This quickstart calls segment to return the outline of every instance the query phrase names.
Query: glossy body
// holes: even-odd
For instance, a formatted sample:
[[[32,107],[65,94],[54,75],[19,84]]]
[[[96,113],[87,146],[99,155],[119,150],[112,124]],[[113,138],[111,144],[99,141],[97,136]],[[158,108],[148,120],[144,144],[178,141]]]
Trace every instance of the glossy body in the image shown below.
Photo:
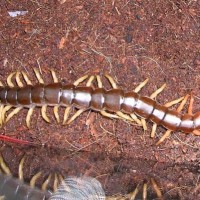
[[[106,90],[102,88],[83,87],[71,85],[64,85],[60,83],[55,83],[46,85],[42,84],[31,86],[29,85],[23,88],[17,87],[9,88],[11,87],[0,87],[0,100],[1,104],[6,105],[11,105],[17,107],[25,107],[30,108],[35,106],[40,107],[44,105],[53,106],[57,105],[66,107],[73,105],[78,108],[88,109],[92,109],[97,111],[104,110],[111,112],[121,111],[128,114],[134,113],[139,116],[143,118],[148,119],[157,124],[163,126],[172,131],[179,130],[188,133],[192,132],[193,130],[200,129],[200,112],[193,115],[181,114],[174,110],[169,109],[166,107],[159,104],[155,101],[147,97],[141,96],[133,91],[129,92],[126,92],[121,89],[114,89]]]

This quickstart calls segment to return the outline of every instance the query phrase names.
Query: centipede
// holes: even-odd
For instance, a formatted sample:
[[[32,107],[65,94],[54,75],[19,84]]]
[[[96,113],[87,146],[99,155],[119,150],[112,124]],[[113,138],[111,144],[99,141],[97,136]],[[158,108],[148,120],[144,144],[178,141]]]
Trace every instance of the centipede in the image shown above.
[[[194,100],[193,96],[191,95],[188,113],[183,114],[181,112],[188,99],[189,95],[185,96],[162,105],[158,103],[155,99],[158,94],[162,92],[166,85],[164,84],[149,96],[143,96],[138,93],[147,84],[148,79],[139,84],[134,90],[129,91],[119,88],[113,78],[107,74],[104,75],[109,82],[112,88],[108,89],[103,88],[102,78],[98,75],[86,75],[80,78],[71,84],[64,83],[58,80],[55,71],[51,70],[51,74],[53,79],[53,83],[45,84],[39,69],[34,68],[34,73],[38,81],[38,83],[34,85],[28,76],[24,71],[20,72],[19,71],[11,73],[7,78],[7,83],[6,85],[0,82],[0,125],[1,127],[23,108],[28,109],[26,120],[27,127],[30,128],[31,117],[35,108],[41,108],[41,113],[42,117],[46,122],[50,123],[50,119],[47,115],[47,106],[53,107],[53,112],[57,121],[60,122],[59,107],[64,107],[65,109],[63,120],[63,125],[72,123],[74,120],[84,112],[88,110],[93,110],[108,118],[123,119],[143,127],[147,131],[146,120],[149,120],[153,122],[151,137],[155,137],[156,128],[159,125],[163,126],[167,131],[158,142],[157,144],[161,143],[167,137],[172,133],[170,132],[180,131],[184,133],[192,133],[195,135],[200,135],[200,111],[193,114],[192,112],[192,108]],[[73,107],[78,109],[74,115],[70,118],[69,117],[70,112]],[[176,109],[169,108],[173,105],[179,103],[181,105]],[[87,80],[87,81],[85,86],[80,86],[80,84]],[[13,77],[14,75],[16,84],[13,83]],[[93,86],[95,81],[97,86]]]

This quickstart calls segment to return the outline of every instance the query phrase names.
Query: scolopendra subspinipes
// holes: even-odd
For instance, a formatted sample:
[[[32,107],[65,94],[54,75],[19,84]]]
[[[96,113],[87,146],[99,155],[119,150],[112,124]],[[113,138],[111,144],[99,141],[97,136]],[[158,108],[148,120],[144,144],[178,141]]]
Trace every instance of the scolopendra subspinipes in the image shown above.
[[[41,107],[41,113],[44,120],[50,123],[50,121],[46,113],[47,106],[54,106],[54,114],[57,121],[60,122],[60,118],[58,112],[59,107],[66,107],[64,115],[63,124],[69,124],[85,111],[89,109],[99,111],[104,116],[111,118],[118,118],[127,120],[131,122],[135,122],[143,127],[145,131],[147,129],[145,119],[151,120],[154,124],[152,130],[151,136],[154,137],[157,125],[162,125],[168,130],[159,141],[157,144],[161,143],[172,131],[181,131],[185,133],[192,133],[196,135],[200,135],[200,112],[192,114],[193,97],[191,96],[189,108],[187,114],[182,114],[180,113],[188,98],[189,94],[184,98],[180,98],[164,105],[161,105],[153,99],[165,88],[165,84],[154,92],[150,97],[141,96],[137,93],[147,84],[148,79],[143,82],[133,91],[127,91],[118,88],[113,78],[109,75],[105,75],[113,88],[109,90],[104,89],[100,76],[90,76],[86,75],[78,79],[72,84],[64,84],[58,81],[58,79],[53,69],[51,72],[53,79],[53,83],[45,84],[38,69],[34,69],[34,72],[40,84],[33,85],[25,72],[13,72],[8,76],[7,81],[8,86],[5,86],[0,82],[0,125],[8,121],[11,117],[19,112],[23,108],[28,108],[29,110],[26,119],[27,126],[30,127],[30,122],[31,116],[35,107]],[[68,121],[68,118],[70,111],[73,106],[79,109]],[[168,108],[176,103],[181,102],[181,105],[176,110]],[[12,78],[16,73],[16,80],[17,86],[13,85]],[[80,83],[87,79],[89,78],[85,86],[79,86]],[[21,73],[27,85],[25,87],[20,78]],[[97,87],[93,87],[92,84],[96,78],[97,83]],[[16,108],[7,115],[6,114],[11,108]],[[140,120],[137,116],[141,118]]]

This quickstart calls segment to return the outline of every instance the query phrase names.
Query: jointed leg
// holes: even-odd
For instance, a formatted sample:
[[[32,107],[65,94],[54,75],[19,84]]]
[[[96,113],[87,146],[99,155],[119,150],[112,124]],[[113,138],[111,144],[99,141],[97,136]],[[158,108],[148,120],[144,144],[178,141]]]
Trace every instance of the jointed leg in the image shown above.
[[[109,113],[105,111],[101,111],[101,114],[107,117],[114,118],[120,118],[131,121],[132,122],[136,121],[140,126],[141,124],[141,123],[139,119],[133,118],[132,119],[129,115],[122,113],[124,112],[118,111],[115,113],[118,115],[114,115]],[[117,89],[117,85],[114,80],[110,75],[105,75],[105,76],[109,81],[111,85],[114,89]],[[102,88],[102,84],[100,80],[100,77],[98,77],[98,85],[99,83],[98,87],[101,86]]]
[[[21,80],[20,79],[20,72],[17,72],[16,75],[16,81],[18,86],[22,88],[23,86],[23,84]]]
[[[10,74],[7,78],[7,83],[9,87],[14,87],[14,84],[12,82],[12,78],[16,72],[14,72]]]
[[[47,187],[51,179],[52,175],[50,174],[47,178],[42,185],[42,188],[40,188],[44,191],[48,190],[47,189]]]
[[[156,144],[157,145],[161,144],[167,137],[169,137],[172,131],[171,130],[167,130],[165,133]],[[189,95],[186,95],[182,101],[181,102],[181,103],[177,109],[177,112],[180,112],[183,108],[187,101],[189,97]],[[170,102],[169,105],[171,105]],[[180,97],[179,100],[181,99]],[[165,105],[166,107],[166,104]]]
[[[38,79],[38,80],[40,84],[44,84],[44,81],[41,76],[40,72],[35,68],[33,68],[35,74],[37,79]]]
[[[69,124],[73,121],[85,111],[87,109],[79,109],[67,122],[67,124]],[[64,125],[68,117],[69,112],[71,107],[67,107],[65,111],[63,123]],[[74,83],[75,86],[78,86],[78,84],[85,80],[87,77],[88,79],[88,75],[86,75],[80,78],[76,81]],[[91,86],[94,79],[94,76],[91,76],[87,82],[86,85],[87,87]]]
[[[19,164],[18,175],[20,180],[23,181],[24,177],[23,179],[23,168],[25,157],[23,157],[20,162]]]
[[[155,99],[157,96],[159,94],[163,91],[166,86],[166,84],[163,84],[163,85],[151,94],[150,97],[151,99]],[[157,124],[153,124],[152,130],[151,133],[151,137],[155,137],[155,133],[157,128]]]
[[[35,107],[32,107],[31,109],[30,107],[26,117],[26,123],[28,128],[30,128],[30,119],[33,113]]]

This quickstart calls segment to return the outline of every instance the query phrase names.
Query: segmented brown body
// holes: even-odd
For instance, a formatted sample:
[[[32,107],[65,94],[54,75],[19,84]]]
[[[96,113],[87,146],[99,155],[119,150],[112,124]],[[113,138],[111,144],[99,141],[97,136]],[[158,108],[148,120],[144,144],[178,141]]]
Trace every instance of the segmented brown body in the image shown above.
[[[114,89],[106,90],[102,88],[83,87],[71,85],[65,85],[61,83],[46,84],[48,85],[41,84],[33,86],[28,85],[22,88],[18,87],[0,87],[0,100],[1,104],[6,105],[11,105],[17,107],[31,107],[36,106],[40,107],[44,105],[53,106],[57,105],[62,106],[69,106],[73,105],[79,108],[87,109],[91,109],[99,111],[104,110],[114,112],[121,111],[128,114],[134,113],[139,116],[143,118],[148,119],[159,125],[161,125],[172,131],[179,130],[188,133],[192,132],[195,130],[200,129],[200,111],[193,115],[185,114],[181,114],[174,110],[169,109],[166,107],[159,104],[154,100],[148,97],[142,96],[132,91],[126,92],[121,89]]]

